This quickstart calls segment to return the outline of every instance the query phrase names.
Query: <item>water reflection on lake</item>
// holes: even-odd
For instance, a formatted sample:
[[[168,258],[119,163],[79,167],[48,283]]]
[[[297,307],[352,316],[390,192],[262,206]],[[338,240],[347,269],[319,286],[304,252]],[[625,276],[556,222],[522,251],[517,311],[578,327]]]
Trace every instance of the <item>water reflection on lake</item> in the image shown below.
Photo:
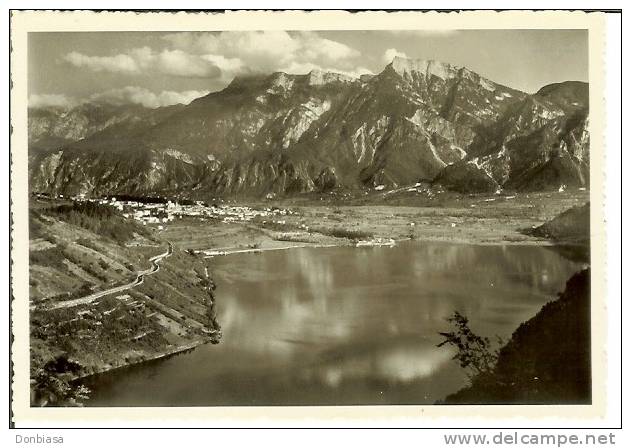
[[[218,316],[223,332],[222,342],[216,346],[208,345],[169,359],[100,376],[91,386],[93,394],[88,406],[126,406],[381,404],[432,403],[463,386],[467,380],[447,349],[435,347],[440,340],[437,333],[448,329],[445,318],[456,310],[468,315],[474,330],[481,334],[508,337],[520,323],[531,317],[564,286],[566,281],[580,266],[545,248],[530,246],[487,246],[410,242],[391,248],[308,248],[218,257],[212,260],[213,274],[217,284]]]

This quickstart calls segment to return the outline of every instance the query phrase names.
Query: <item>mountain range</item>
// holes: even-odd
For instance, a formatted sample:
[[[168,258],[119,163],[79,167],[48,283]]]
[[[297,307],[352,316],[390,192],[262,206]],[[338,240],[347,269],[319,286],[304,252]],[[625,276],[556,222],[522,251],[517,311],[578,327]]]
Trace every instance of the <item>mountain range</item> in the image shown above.
[[[541,190],[589,186],[588,83],[572,81],[544,86],[533,95],[491,81],[466,68],[439,62],[396,57],[380,74],[355,77],[315,70],[305,75],[278,74],[237,77],[224,89],[196,99],[189,104],[151,109],[139,106],[86,103],[70,109],[52,108],[28,109],[30,190],[56,194],[186,194],[191,196],[291,194],[346,189],[394,188],[423,181],[462,193]]]

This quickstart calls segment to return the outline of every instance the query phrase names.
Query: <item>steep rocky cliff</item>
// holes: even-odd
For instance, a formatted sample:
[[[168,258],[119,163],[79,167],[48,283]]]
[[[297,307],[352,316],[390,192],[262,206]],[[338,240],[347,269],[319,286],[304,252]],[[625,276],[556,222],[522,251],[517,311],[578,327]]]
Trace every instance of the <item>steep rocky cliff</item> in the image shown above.
[[[482,128],[467,149],[467,155],[462,161],[444,169],[434,181],[448,188],[463,191],[492,191],[499,188],[507,188],[513,190],[538,190],[555,189],[562,186],[583,187],[589,184],[589,126],[587,87],[584,83],[563,83],[549,86],[513,105],[497,120]],[[576,90],[577,84],[583,87]]]
[[[289,194],[345,188],[395,187],[425,180],[459,191],[494,191],[498,188],[529,190],[588,185],[589,152],[587,84],[571,82],[546,86],[533,96],[493,82],[465,68],[433,61],[412,60],[396,57],[379,75],[356,78],[316,70],[306,75],[273,74],[266,76],[237,77],[223,90],[194,100],[187,106],[154,109],[132,108],[115,111],[96,105],[84,105],[72,111],[29,111],[31,189],[55,193],[122,193],[147,194],[184,192],[199,195],[261,194]],[[86,114],[90,107],[104,112]]]

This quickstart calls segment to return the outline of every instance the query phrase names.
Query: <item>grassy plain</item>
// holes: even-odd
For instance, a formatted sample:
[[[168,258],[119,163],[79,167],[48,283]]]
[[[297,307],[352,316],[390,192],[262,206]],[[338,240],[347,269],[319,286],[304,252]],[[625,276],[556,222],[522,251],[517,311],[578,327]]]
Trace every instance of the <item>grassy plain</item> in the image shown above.
[[[219,221],[179,220],[171,224],[161,235],[178,246],[189,249],[221,249],[227,251],[251,249],[265,250],[293,246],[347,245],[359,240],[369,240],[374,238],[402,240],[411,238],[424,241],[439,241],[480,244],[551,244],[547,239],[530,235],[526,231],[542,224],[565,210],[589,201],[589,191],[563,192],[484,196],[454,195],[422,201],[415,198],[393,198],[394,205],[373,197],[373,204],[368,204],[355,200],[302,201],[296,200],[265,202],[250,201],[247,205],[258,208],[275,206],[292,210],[292,214],[272,219],[256,219],[246,223],[226,223]]]

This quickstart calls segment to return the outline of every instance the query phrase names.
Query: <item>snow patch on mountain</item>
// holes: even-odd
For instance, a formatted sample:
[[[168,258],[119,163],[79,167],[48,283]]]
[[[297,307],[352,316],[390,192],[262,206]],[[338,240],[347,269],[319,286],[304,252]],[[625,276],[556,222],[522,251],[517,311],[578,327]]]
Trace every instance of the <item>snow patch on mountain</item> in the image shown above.
[[[542,108],[538,110],[538,116],[542,118],[547,120],[551,120],[564,115],[564,112],[561,110],[552,110],[544,108]]]
[[[164,150],[164,153],[169,156],[176,159],[189,164],[194,164],[193,160],[190,155],[184,153],[178,150],[172,148],[168,148]]]
[[[446,166],[448,164],[443,161],[438,152],[436,148],[432,142],[430,134],[427,131],[427,127],[428,121],[425,117],[422,110],[419,108],[411,118],[406,117],[405,119],[409,122],[415,125],[425,137],[431,152],[433,156],[442,166]]]
[[[290,90],[293,86],[295,81],[294,77],[285,73],[279,72],[274,74],[272,78],[271,89],[268,90],[269,93],[275,93],[280,90]]]
[[[509,168],[510,157],[506,146],[503,144],[499,152],[480,157],[472,158],[466,162],[473,165],[478,169],[483,171],[486,175],[497,182],[501,185],[507,180],[510,174],[510,166]]]
[[[467,161],[468,164],[474,165],[477,169],[482,171],[486,173],[486,175],[492,178],[492,176],[484,160],[480,160],[480,158],[479,157],[475,157]]]
[[[451,143],[450,148],[453,150],[459,151],[461,160],[465,158],[467,154],[467,152],[459,146],[452,144]]]
[[[388,127],[390,119],[386,116],[381,116],[370,128],[366,122],[362,124],[351,137],[354,153],[358,163],[367,160],[373,160],[377,147],[385,133],[385,129]],[[370,156],[366,156],[368,152]]]
[[[511,94],[506,92],[503,92],[498,95],[494,96],[496,100],[501,101],[505,100],[507,98],[511,98],[512,96]]]
[[[297,108],[292,110],[285,116],[284,123],[288,125],[282,139],[282,146],[285,150],[292,144],[299,140],[302,135],[308,130],[312,123],[318,119],[322,114],[329,110],[332,103],[328,100],[320,101],[311,97],[307,102],[302,104]]]
[[[428,135],[426,133],[427,141],[427,142],[432,153],[434,157],[443,167],[447,165],[441,158],[438,153],[436,149]]]

